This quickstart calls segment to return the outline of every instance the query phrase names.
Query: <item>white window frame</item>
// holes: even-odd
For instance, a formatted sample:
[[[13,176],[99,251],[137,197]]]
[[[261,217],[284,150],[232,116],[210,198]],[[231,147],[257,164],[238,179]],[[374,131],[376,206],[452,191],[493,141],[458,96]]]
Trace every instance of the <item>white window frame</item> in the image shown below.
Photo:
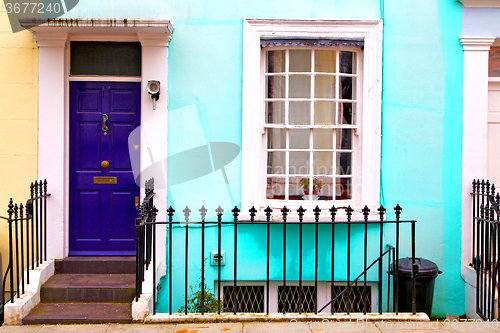
[[[301,20],[279,19],[262,19],[248,18],[244,20],[243,35],[243,94],[242,141],[242,167],[241,206],[244,211],[253,206],[260,208],[267,206],[282,207],[284,203],[293,208],[300,205],[313,207],[317,205],[321,208],[331,207],[332,204],[345,206],[349,204],[356,209],[360,209],[365,205],[374,208],[379,206],[380,194],[381,109],[382,71],[382,20],[327,20],[307,19]],[[360,75],[361,86],[359,86],[358,97],[360,101],[357,111],[358,140],[359,142],[353,167],[358,170],[353,176],[352,200],[312,201],[302,201],[292,200],[287,202],[266,199],[265,173],[266,167],[266,148],[264,124],[265,106],[263,100],[264,77],[261,71],[262,54],[260,40],[263,36],[287,37],[332,38],[364,38],[364,49],[360,54],[364,69]]]

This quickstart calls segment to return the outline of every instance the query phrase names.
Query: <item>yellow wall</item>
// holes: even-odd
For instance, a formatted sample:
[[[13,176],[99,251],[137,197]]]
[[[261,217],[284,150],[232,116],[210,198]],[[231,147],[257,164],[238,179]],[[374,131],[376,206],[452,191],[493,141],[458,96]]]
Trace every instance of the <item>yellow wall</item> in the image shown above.
[[[0,0],[0,216],[7,216],[7,211],[8,200],[12,197],[15,202],[25,202],[29,197],[29,184],[37,178],[38,128],[38,55],[37,46],[31,33],[27,31],[12,33],[3,0]],[[0,251],[3,261],[2,278],[8,262],[8,223],[0,218]]]

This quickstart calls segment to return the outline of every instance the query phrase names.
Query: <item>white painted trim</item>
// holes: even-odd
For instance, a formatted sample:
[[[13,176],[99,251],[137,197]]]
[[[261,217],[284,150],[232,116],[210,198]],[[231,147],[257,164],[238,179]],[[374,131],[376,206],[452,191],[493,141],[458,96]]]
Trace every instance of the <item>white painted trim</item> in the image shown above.
[[[464,51],[489,51],[491,46],[495,40],[495,38],[493,37],[466,37],[462,36],[459,38],[462,45]]]
[[[74,81],[93,81],[100,82],[104,81],[109,82],[142,82],[142,78],[140,77],[128,77],[108,76],[69,76],[68,80],[71,82]]]
[[[489,47],[494,42],[494,38],[468,37],[459,37],[464,50],[463,68],[463,123],[462,154],[462,241],[461,274],[465,280],[466,269],[472,261],[472,199],[470,194],[473,180],[478,178],[482,179],[487,177],[487,153],[488,99],[488,71]]]
[[[79,19],[63,19],[49,20],[45,19],[45,23],[30,29],[34,36],[39,48],[39,175],[49,181],[49,191],[53,196],[47,201],[49,213],[48,218],[48,233],[51,237],[48,242],[48,257],[52,259],[62,259],[68,255],[69,232],[68,227],[69,209],[69,82],[87,79],[93,81],[123,81],[142,82],[141,111],[141,124],[161,113],[167,114],[167,87],[168,43],[172,29],[169,20],[139,19],[135,20]],[[94,77],[82,78],[69,76],[69,40],[89,40],[142,41],[142,78]],[[151,79],[157,79],[163,82],[162,97],[157,104],[157,110],[153,113],[150,106],[150,99],[146,89],[146,82]],[[160,276],[165,274],[165,254],[166,230],[160,227],[157,231],[157,257]],[[166,191],[158,188],[156,206],[159,210],[158,220],[166,220]],[[142,149],[141,160],[149,158],[147,149]],[[167,144],[166,138],[163,146],[165,157]],[[23,26],[29,25],[29,19],[22,21]],[[128,20],[128,25],[123,24]]]
[[[26,285],[25,293],[19,298],[14,298],[14,303],[7,303],[4,309],[4,315],[5,325],[22,325],[22,319],[30,313],[40,302],[40,287],[54,274],[55,268],[55,264],[54,260],[49,260],[41,264],[30,271],[30,283]],[[25,279],[27,279],[26,272],[25,270]]]
[[[382,64],[382,20],[324,20],[310,19],[302,20],[280,19],[264,19],[248,18],[244,20],[243,35],[243,99],[242,166],[242,212],[253,206],[262,207],[268,203],[265,199],[264,176],[262,172],[265,163],[263,135],[263,117],[264,113],[261,92],[263,82],[261,76],[261,55],[260,40],[261,36],[298,36],[332,38],[363,38],[365,43],[363,54],[363,61],[364,71],[360,77],[362,81],[362,115],[358,118],[360,130],[362,168],[359,175],[361,191],[357,191],[358,195],[353,197],[352,204],[359,209],[366,204],[373,209],[379,205],[380,187],[380,156]],[[311,205],[331,206],[333,201],[316,202]]]
[[[463,7],[500,7],[500,0],[456,0],[462,3]]]

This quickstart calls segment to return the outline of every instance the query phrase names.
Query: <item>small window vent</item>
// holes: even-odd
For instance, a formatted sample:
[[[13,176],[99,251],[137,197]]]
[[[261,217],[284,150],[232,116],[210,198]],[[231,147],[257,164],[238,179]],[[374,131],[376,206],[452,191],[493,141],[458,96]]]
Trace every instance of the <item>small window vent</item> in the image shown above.
[[[260,313],[264,313],[264,286],[237,286],[236,300],[237,302],[237,312]],[[224,308],[229,312],[233,312],[233,292],[234,286],[224,286],[223,290]]]
[[[371,287],[369,286],[366,287],[366,295],[364,295],[364,286],[352,286],[350,289],[349,299],[350,301],[350,312],[364,312],[364,300],[367,304],[366,308],[368,312],[371,312]],[[343,290],[347,287],[345,286],[333,286],[333,299],[343,291],[342,295],[341,295],[333,301],[333,313],[343,313],[347,312],[347,291]]]
[[[299,313],[300,295],[300,290],[299,286],[286,286],[286,305],[285,312]],[[311,312],[315,312],[315,299],[314,286],[302,286],[303,296],[302,305],[302,312],[310,313]],[[284,297],[283,286],[278,286],[278,312],[283,312],[284,308]]]

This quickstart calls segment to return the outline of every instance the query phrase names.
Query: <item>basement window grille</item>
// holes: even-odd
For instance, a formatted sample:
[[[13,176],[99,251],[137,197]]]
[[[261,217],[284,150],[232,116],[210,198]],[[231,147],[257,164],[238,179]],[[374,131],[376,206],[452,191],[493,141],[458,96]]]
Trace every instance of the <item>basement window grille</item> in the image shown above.
[[[299,286],[286,286],[286,312],[299,313],[300,294],[300,290]],[[315,311],[314,286],[302,286],[303,297],[303,301],[302,312],[310,313]],[[278,312],[283,312],[284,308],[284,298],[285,294],[283,290],[283,286],[278,286]]]
[[[237,312],[258,313],[264,313],[264,286],[237,286],[236,300],[237,302]],[[233,311],[233,292],[234,286],[224,286],[223,291],[224,306],[229,312]]]
[[[364,308],[364,304],[363,300],[367,301],[367,308],[370,312],[372,307],[371,302],[371,286],[366,286],[366,296],[364,296],[364,286],[352,286],[350,289],[350,293],[349,297],[350,303],[350,312],[363,312]],[[332,304],[334,313],[343,313],[347,312],[347,291],[343,290],[347,287],[345,286],[333,286],[333,292],[334,294],[332,298],[333,299],[343,291],[344,291],[341,296],[336,299]]]

